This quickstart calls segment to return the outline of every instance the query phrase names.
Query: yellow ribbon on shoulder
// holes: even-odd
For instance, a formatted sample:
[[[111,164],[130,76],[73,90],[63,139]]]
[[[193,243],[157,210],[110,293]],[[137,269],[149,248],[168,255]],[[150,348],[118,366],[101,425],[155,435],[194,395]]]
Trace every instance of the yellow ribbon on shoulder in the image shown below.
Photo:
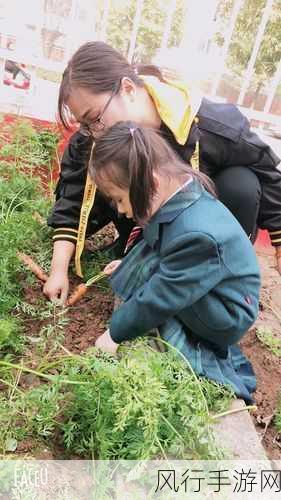
[[[164,83],[153,76],[142,77],[145,86],[153,101],[161,119],[173,134],[177,142],[181,145],[185,144],[189,135],[193,122],[199,120],[196,116],[200,105],[201,99],[195,98],[191,96],[187,83],[176,80],[168,80]],[[89,215],[94,203],[96,187],[88,173],[86,181],[80,217],[75,255],[75,266],[78,276],[83,277],[81,266],[81,256],[83,251],[87,226]],[[199,169],[199,142],[197,140],[195,150],[190,160],[191,165],[195,169]],[[94,143],[90,153],[89,165],[93,157]]]
[[[190,97],[189,90],[186,83],[175,80],[164,83],[153,76],[143,77],[144,84],[153,101],[161,119],[172,132],[175,138],[180,145],[184,145],[188,137],[190,130],[192,124],[197,111],[192,107]]]
[[[87,226],[89,215],[94,203],[96,191],[96,184],[92,180],[89,174],[89,165],[92,160],[95,144],[93,143],[90,154],[88,165],[88,169],[81,210],[78,230],[76,247],[75,254],[75,266],[76,272],[79,277],[83,277],[81,265],[81,257],[84,247]]]

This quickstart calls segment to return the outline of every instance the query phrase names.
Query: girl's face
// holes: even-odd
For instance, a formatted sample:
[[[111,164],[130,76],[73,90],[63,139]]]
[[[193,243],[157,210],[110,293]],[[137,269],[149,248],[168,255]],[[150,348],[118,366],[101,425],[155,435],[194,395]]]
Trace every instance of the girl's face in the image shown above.
[[[106,181],[104,180],[101,187],[104,194],[112,200],[116,206],[117,210],[120,215],[125,215],[128,219],[133,219],[133,209],[130,201],[129,192],[129,188],[121,188],[109,180]],[[156,190],[153,197],[151,205],[150,215],[148,221],[156,211],[157,212],[170,193],[170,191],[166,192],[167,180],[156,173],[152,175],[154,175],[154,179]]]
[[[115,204],[120,215],[124,215],[129,219],[133,218],[133,212],[129,197],[129,191],[128,189],[124,189],[117,186],[110,182],[108,182],[106,186],[106,194]]]

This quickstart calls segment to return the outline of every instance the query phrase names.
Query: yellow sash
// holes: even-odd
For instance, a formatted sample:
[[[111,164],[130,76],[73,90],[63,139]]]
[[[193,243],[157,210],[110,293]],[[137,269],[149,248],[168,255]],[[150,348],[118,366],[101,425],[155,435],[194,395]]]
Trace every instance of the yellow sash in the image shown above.
[[[95,198],[96,189],[96,185],[92,180],[89,174],[89,167],[88,169],[86,181],[84,192],[82,205],[80,214],[80,218],[78,231],[76,248],[75,253],[75,266],[76,272],[78,276],[83,277],[81,266],[81,256],[83,251],[88,220],[90,212],[93,206]],[[93,143],[90,154],[88,165],[89,166],[92,160],[95,144]]]

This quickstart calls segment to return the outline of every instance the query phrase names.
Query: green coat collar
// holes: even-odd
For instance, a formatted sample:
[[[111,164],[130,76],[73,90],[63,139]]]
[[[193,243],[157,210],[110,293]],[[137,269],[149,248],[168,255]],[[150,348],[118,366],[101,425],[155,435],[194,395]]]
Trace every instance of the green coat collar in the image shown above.
[[[193,182],[188,185],[186,189],[178,192],[155,213],[143,230],[143,238],[152,249],[157,241],[158,241],[160,232],[160,225],[164,223],[171,223],[181,212],[189,207],[199,199],[203,193],[204,189],[199,182],[193,180]]]

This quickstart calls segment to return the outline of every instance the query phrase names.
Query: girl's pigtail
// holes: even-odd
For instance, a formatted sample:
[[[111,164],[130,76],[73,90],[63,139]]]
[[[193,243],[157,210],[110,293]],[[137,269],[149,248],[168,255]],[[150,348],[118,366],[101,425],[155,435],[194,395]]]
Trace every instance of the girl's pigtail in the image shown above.
[[[135,219],[138,223],[142,224],[148,219],[150,214],[152,201],[155,191],[155,182],[153,174],[153,156],[149,141],[146,140],[146,134],[138,127],[130,128],[131,140],[129,154],[130,176],[130,186],[129,193],[131,205],[132,205]]]

